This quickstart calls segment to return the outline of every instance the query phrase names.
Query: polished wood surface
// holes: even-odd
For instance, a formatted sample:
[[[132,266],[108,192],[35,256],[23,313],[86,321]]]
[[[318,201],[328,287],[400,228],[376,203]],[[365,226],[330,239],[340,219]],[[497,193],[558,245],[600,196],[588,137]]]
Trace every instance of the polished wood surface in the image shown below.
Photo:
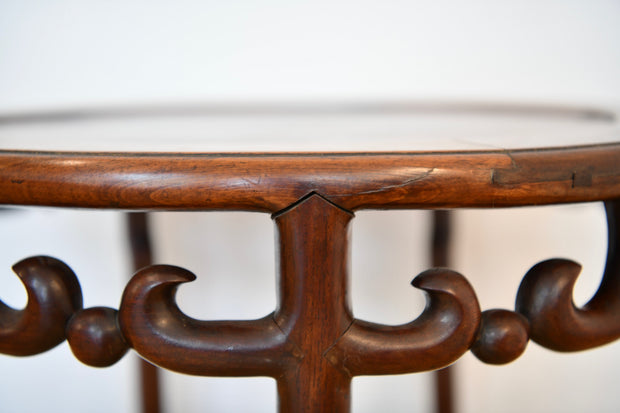
[[[350,402],[350,380],[355,375],[404,373],[430,370],[448,365],[469,349],[478,330],[480,312],[474,292],[464,277],[450,270],[429,270],[416,278],[413,285],[429,293],[428,307],[419,319],[401,326],[386,326],[353,319],[348,298],[348,248],[349,224],[354,215],[318,195],[311,195],[275,216],[279,262],[278,281],[278,305],[273,314],[258,320],[246,321],[198,321],[185,316],[175,304],[174,293],[179,283],[194,280],[194,275],[180,268],[168,266],[153,266],[139,271],[127,287],[122,300],[119,316],[121,330],[136,351],[149,360],[163,367],[187,374],[232,376],[267,375],[277,379],[281,412],[348,411]]]
[[[179,286],[197,277],[186,269],[169,265],[152,265],[145,237],[133,237],[136,272],[125,289],[118,310],[104,307],[82,308],[82,293],[76,277],[67,265],[51,257],[31,257],[14,266],[28,293],[28,305],[19,311],[0,303],[0,353],[22,356],[41,353],[67,339],[76,358],[90,366],[104,367],[116,362],[131,348],[150,363],[180,373],[205,376],[270,376],[277,381],[280,412],[349,412],[351,378],[360,375],[398,374],[443,369],[469,350],[484,363],[506,364],[523,354],[530,339],[545,347],[559,351],[576,351],[596,347],[620,338],[620,280],[617,221],[620,216],[620,141],[612,137],[610,142],[589,145],[465,151],[286,153],[101,153],[0,150],[0,204],[31,205],[132,210],[241,210],[271,213],[276,229],[278,302],[273,312],[257,320],[197,320],[181,312],[174,299]],[[586,306],[577,309],[572,302],[572,289],[581,267],[570,260],[551,259],[537,264],[526,274],[516,295],[516,309],[480,309],[475,291],[464,276],[446,267],[446,249],[439,244],[448,235],[437,230],[434,267],[418,275],[411,284],[427,293],[427,307],[417,319],[394,327],[354,318],[348,301],[350,225],[356,211],[366,209],[433,209],[473,207],[484,208],[605,201],[609,232],[607,267],[598,291]]]
[[[117,310],[106,307],[94,307],[77,311],[67,324],[65,334],[71,350],[76,358],[85,364],[95,367],[106,367],[112,365],[122,358],[130,348],[117,326]]]
[[[519,288],[516,304],[517,311],[525,316],[530,322],[532,339],[540,345],[558,351],[579,351],[599,346],[610,342],[620,337],[620,255],[618,244],[620,240],[620,202],[606,203],[606,209],[608,220],[608,250],[605,270],[599,288],[591,299],[580,309],[573,304],[573,288],[581,271],[581,266],[577,263],[564,259],[552,259],[536,265],[525,276]]]
[[[449,267],[452,247],[453,220],[453,216],[451,212],[446,210],[434,210],[432,213],[432,227],[430,243],[431,247],[431,263],[433,267]],[[434,375],[435,387],[435,413],[453,413],[455,409],[456,392],[454,386],[454,367],[450,366],[435,371]]]
[[[313,195],[274,217],[277,229],[278,279],[278,302],[273,318],[280,329],[294,345],[297,361],[289,366],[278,379],[280,411],[287,412],[349,411],[351,374],[333,361],[326,353],[350,326],[353,319],[348,296],[349,277],[349,247],[350,223],[353,215],[317,195]]]
[[[133,263],[134,271],[137,271],[145,267],[153,264],[153,255],[151,246],[149,218],[146,213],[129,213],[127,216],[127,229]],[[140,377],[142,413],[159,413],[161,410],[161,402],[159,372],[157,367],[147,361],[140,359]]]
[[[530,326],[527,318],[517,312],[501,309],[492,309],[484,311],[481,315],[481,324],[479,333],[477,338],[471,349],[472,353],[480,360],[486,363],[499,365],[508,363],[514,360],[522,354],[525,350],[530,337]],[[540,299],[540,295],[536,297]]]
[[[37,354],[49,350],[65,340],[65,326],[73,314],[82,308],[83,302],[80,285],[73,271],[63,262],[51,257],[38,256],[25,259],[14,265],[13,269],[23,284],[27,292],[28,300],[26,307],[21,310],[16,310],[6,305],[0,300],[0,352],[16,356],[25,356]]]
[[[0,152],[0,203],[4,204],[102,208],[180,210],[247,210],[273,213],[282,210],[310,193],[315,192],[348,210],[399,208],[495,207],[609,200],[620,198],[620,143],[604,145],[556,149],[445,153],[357,154],[274,154],[218,155],[214,154],[176,155],[49,153],[21,152]]]
[[[281,412],[349,411],[351,378],[357,375],[405,373],[438,369],[449,365],[469,349],[483,362],[501,364],[512,361],[522,354],[530,337],[545,347],[561,351],[577,351],[602,345],[620,338],[620,321],[617,316],[618,294],[618,202],[607,202],[609,237],[608,264],[598,292],[585,307],[575,308],[570,296],[579,267],[571,261],[554,259],[537,264],[526,274],[518,291],[515,311],[494,308],[481,313],[475,292],[463,276],[448,269],[431,269],[420,274],[411,284],[427,292],[427,308],[415,321],[399,326],[386,326],[353,318],[347,298],[349,227],[353,214],[317,194],[311,194],[273,216],[278,233],[278,304],[274,312],[258,320],[202,321],[187,317],[176,305],[175,294],[179,284],[195,280],[193,273],[178,267],[159,265],[142,268],[130,281],[123,295],[119,311],[98,307],[82,309],[80,287],[74,274],[64,263],[48,257],[36,257],[25,260],[16,267],[29,293],[29,304],[20,312],[2,305],[0,351],[7,354],[26,355],[43,352],[62,341],[65,334],[76,357],[93,367],[113,364],[130,347],[152,363],[185,374],[227,376],[271,376],[277,380]]]

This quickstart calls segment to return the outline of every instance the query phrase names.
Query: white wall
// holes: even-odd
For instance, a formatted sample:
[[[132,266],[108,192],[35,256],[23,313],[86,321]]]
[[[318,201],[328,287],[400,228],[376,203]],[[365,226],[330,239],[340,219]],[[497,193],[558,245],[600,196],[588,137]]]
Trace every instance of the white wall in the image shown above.
[[[620,3],[614,1],[428,2],[278,1],[204,2],[86,2],[82,1],[24,2],[0,2],[0,110],[9,111],[32,108],[78,107],[86,105],[199,101],[268,101],[410,99],[509,100],[570,103],[619,101],[620,80]],[[571,257],[585,266],[575,299],[582,304],[596,287],[604,262],[605,232],[600,205],[492,211],[457,212],[455,268],[470,278],[483,308],[511,308],[520,278],[535,262],[555,256]],[[168,214],[154,215],[158,261],[184,266],[200,275],[198,281],[179,290],[180,306],[191,316],[207,318],[251,318],[271,311],[275,302],[273,270],[273,228],[267,214]],[[486,366],[467,355],[457,363],[460,412],[549,412],[617,411],[620,401],[616,388],[620,350],[618,343],[580,354],[554,354],[530,343],[525,355],[507,367]],[[2,230],[0,297],[14,307],[25,304],[23,289],[8,268],[15,262],[31,254],[50,254],[65,260],[79,275],[87,305],[117,306],[129,269],[121,215],[113,212],[34,209],[0,213]],[[424,297],[408,285],[410,278],[427,267],[428,212],[359,212],[353,227],[353,303],[356,317],[393,324],[408,321],[421,312]],[[91,369],[74,360],[65,344],[40,356],[21,360],[0,355],[0,412],[69,411],[135,411],[134,363],[129,356],[111,369]],[[270,379],[214,379],[165,374],[165,403],[171,411],[274,411],[275,385]],[[387,400],[390,412],[429,411],[432,404],[430,375],[421,374],[393,377],[355,379],[352,404],[355,412],[376,412]]]

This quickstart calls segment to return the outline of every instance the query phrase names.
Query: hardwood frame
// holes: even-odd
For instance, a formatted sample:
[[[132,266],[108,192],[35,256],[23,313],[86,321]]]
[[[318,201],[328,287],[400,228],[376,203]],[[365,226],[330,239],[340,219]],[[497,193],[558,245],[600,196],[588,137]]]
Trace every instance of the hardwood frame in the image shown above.
[[[149,218],[146,213],[132,212],[127,215],[127,229],[133,262],[134,272],[153,264],[153,255],[151,246]],[[158,368],[144,359],[140,359],[139,368],[142,413],[159,413],[161,410],[161,398],[159,374]]]
[[[67,339],[77,359],[94,366],[112,365],[131,348],[156,365],[187,374],[229,376],[271,376],[277,380],[280,412],[348,412],[350,379],[357,375],[406,373],[439,369],[452,363],[470,349],[483,362],[500,364],[512,361],[523,352],[529,339],[557,351],[576,351],[598,346],[620,338],[620,258],[617,245],[620,208],[620,143],[577,147],[483,152],[332,154],[127,154],[0,152],[0,204],[37,205],[144,210],[244,210],[271,213],[277,230],[278,278],[278,304],[274,312],[258,320],[204,321],[192,319],[181,312],[175,302],[176,287],[195,278],[189,271],[173,266],[149,266],[138,271],[126,287],[118,310],[102,307],[83,309],[81,288],[69,266],[51,257],[32,257],[13,267],[28,291],[29,302],[24,310],[14,310],[0,302],[0,352],[19,356],[41,353]],[[399,326],[385,326],[353,318],[347,298],[349,225],[357,209],[497,207],[605,201],[609,225],[608,263],[599,289],[590,302],[578,310],[572,303],[572,288],[581,267],[568,260],[547,260],[528,271],[518,291],[515,310],[480,310],[476,295],[464,276],[440,267],[423,272],[412,283],[428,293],[427,309],[415,321]]]
[[[617,166],[620,155],[620,143],[579,147],[497,151],[420,153],[248,154],[142,154],[72,153],[0,151],[0,202],[5,204],[152,210],[239,210],[275,213],[291,206],[310,193],[316,193],[347,210],[482,207],[501,207],[610,200],[620,198],[619,172]]]

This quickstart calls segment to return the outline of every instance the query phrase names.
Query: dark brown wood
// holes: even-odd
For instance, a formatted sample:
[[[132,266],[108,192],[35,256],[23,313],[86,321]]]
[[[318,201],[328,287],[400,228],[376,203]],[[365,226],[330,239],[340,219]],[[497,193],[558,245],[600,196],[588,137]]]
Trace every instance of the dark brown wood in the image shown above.
[[[39,256],[25,259],[14,265],[13,270],[20,278],[28,294],[28,301],[25,309],[17,310],[9,307],[0,300],[0,353],[18,356],[27,356],[37,354],[49,350],[65,340],[65,327],[72,314],[83,307],[82,295],[79,283],[74,273],[67,265],[60,261],[50,257]]]
[[[432,213],[433,220],[431,238],[431,261],[433,267],[449,267],[452,222],[451,212],[446,210],[434,210]],[[455,401],[453,366],[449,366],[438,370],[434,373],[435,385],[435,400],[436,406],[435,411],[438,413],[450,413],[454,412]]]
[[[160,376],[158,367],[142,359],[141,359],[139,364],[140,374],[140,386],[142,390],[141,401],[142,399],[142,413],[156,413],[162,410],[161,407]]]
[[[513,361],[519,357],[525,350],[529,339],[529,324],[527,319],[522,315],[512,311],[497,309],[484,311],[482,314],[480,331],[476,341],[471,349],[472,353],[480,360],[486,363],[493,364],[505,364]]]
[[[133,347],[144,357],[164,367],[189,374],[242,376],[247,375],[268,375],[277,378],[281,412],[294,412],[348,411],[350,375],[332,364],[323,355],[351,324],[352,318],[347,300],[347,275],[348,225],[352,215],[315,194],[275,217],[279,236],[280,259],[279,274],[279,304],[274,314],[259,320],[210,322],[193,320],[182,314],[174,303],[174,291],[179,282],[190,281],[193,275],[179,268],[164,266],[154,266],[143,269],[131,281],[124,294],[120,311],[121,328]]]
[[[572,261],[561,259],[553,259],[536,265],[525,276],[519,288],[516,304],[516,310],[527,318],[531,325],[531,338],[539,344],[557,351],[579,351],[599,346],[620,338],[620,255],[618,247],[620,228],[620,201],[606,203],[606,209],[608,220],[608,250],[606,267],[599,289],[588,303],[582,308],[576,308],[573,302],[573,288],[581,269],[580,265]]]
[[[119,321],[122,332],[131,345],[140,355],[158,366],[186,374],[224,376],[255,376],[266,375],[276,377],[281,374],[291,358],[295,359],[294,347],[280,330],[270,315],[259,320],[237,321],[201,321],[188,317],[179,310],[174,299],[179,284],[194,280],[195,276],[187,270],[173,266],[157,265],[142,269],[132,278],[124,292],[119,312]]]
[[[279,262],[278,279],[278,306],[273,314],[259,320],[241,321],[200,321],[189,318],[180,311],[174,302],[174,294],[180,283],[194,280],[194,275],[180,268],[168,266],[150,266],[139,271],[130,282],[124,293],[119,314],[121,329],[133,348],[148,360],[168,369],[188,374],[230,376],[268,375],[277,379],[281,412],[296,412],[349,411],[350,380],[353,376],[368,374],[391,374],[430,370],[448,365],[469,349],[478,330],[480,312],[475,294],[464,277],[450,270],[430,270],[415,278],[413,285],[428,292],[429,303],[425,312],[417,320],[402,326],[386,326],[353,319],[348,301],[348,276],[349,224],[353,214],[313,193],[275,216]]]
[[[134,271],[137,271],[145,267],[153,264],[152,250],[151,246],[148,215],[144,213],[135,212],[127,214],[128,234],[133,262]],[[147,361],[140,359],[139,364],[142,410],[143,413],[159,413],[161,409],[161,404],[159,376],[158,368]]]
[[[279,261],[278,280],[278,307],[274,314],[274,319],[282,331],[295,345],[302,357],[294,368],[287,369],[285,376],[278,379],[280,412],[322,412],[329,411],[348,412],[350,407],[350,373],[332,363],[327,351],[349,327],[353,319],[348,298],[348,264],[350,224],[353,215],[317,195],[313,195],[274,217],[277,227],[277,241]]]
[[[74,356],[83,363],[95,367],[105,367],[113,365],[125,355],[129,348],[120,331],[117,321],[117,310],[106,307],[94,307],[76,312],[69,321],[66,328],[66,337]]]
[[[421,316],[410,323],[398,326],[385,326],[360,320],[356,320],[326,356],[335,364],[340,365],[353,375],[397,374],[426,371],[442,368],[452,363],[468,350],[472,344],[479,327],[480,311],[477,299],[473,290],[465,278],[456,272],[445,269],[434,269],[423,272],[415,278],[412,285],[425,291],[428,297],[427,307]]]
[[[145,267],[153,264],[153,256],[150,237],[150,227],[148,214],[140,212],[132,212],[127,214],[127,232],[130,245],[133,267],[135,271],[137,271]]]
[[[431,259],[432,267],[448,267],[450,263],[450,259],[452,228],[452,213],[447,210],[434,210],[432,213],[431,251]]]
[[[525,275],[518,290],[516,302],[516,312],[504,310],[490,310],[483,313],[481,327],[476,341],[470,350],[482,361],[493,364],[503,364],[514,360],[522,354],[530,338],[539,344],[555,351],[579,351],[607,344],[620,338],[620,254],[618,249],[620,206],[620,201],[609,202],[605,204],[608,221],[608,250],[605,271],[598,290],[587,304],[580,309],[575,306],[573,300],[573,288],[581,270],[581,265],[567,259],[552,259],[537,264]]]
[[[90,365],[110,365],[123,355],[129,345],[151,363],[185,374],[227,376],[271,376],[277,381],[281,412],[349,411],[350,383],[354,375],[405,373],[439,369],[452,363],[470,348],[482,361],[499,364],[514,360],[523,352],[529,337],[546,347],[562,351],[576,351],[608,343],[620,337],[620,259],[617,245],[620,210],[620,191],[620,143],[576,148],[447,153],[178,155],[103,154],[0,152],[0,203],[133,209],[249,210],[274,213],[278,251],[278,305],[274,312],[258,320],[202,321],[185,316],[174,302],[177,287],[196,278],[191,272],[174,266],[147,266],[138,271],[125,289],[119,310],[97,308],[82,310],[81,292],[75,277],[67,265],[48,257],[29,258],[15,266],[30,296],[25,310],[14,310],[0,303],[0,352],[24,356],[47,350],[67,337],[76,357]],[[412,284],[428,293],[428,306],[419,318],[401,326],[387,326],[354,319],[347,299],[349,230],[353,210],[371,208],[492,207],[606,200],[610,237],[607,266],[599,290],[585,307],[578,309],[572,304],[572,287],[581,268],[574,262],[555,259],[538,264],[525,276],[517,295],[516,312],[490,309],[482,315],[474,292],[465,278],[452,270],[435,268],[419,275]],[[150,261],[144,239],[134,239],[137,268]],[[446,250],[437,249],[434,264],[446,259]]]
[[[278,212],[310,193],[315,192],[348,210],[398,208],[493,207],[607,200],[620,198],[620,143],[595,146],[551,149],[445,153],[300,154],[248,154],[242,155],[192,154],[105,154],[0,152],[0,204],[92,207],[97,208],[184,210],[239,210]]]
[[[47,350],[64,339],[65,329],[72,349],[78,358],[90,365],[101,366],[112,364],[131,346],[144,358],[163,367],[186,374],[228,376],[271,376],[277,380],[281,412],[349,412],[351,378],[356,375],[405,373],[443,368],[453,362],[470,348],[483,361],[496,364],[512,361],[524,351],[530,327],[532,338],[544,346],[561,351],[575,351],[607,343],[620,337],[618,310],[619,266],[617,244],[619,202],[607,203],[610,240],[607,267],[598,292],[582,310],[573,307],[571,293],[580,266],[567,260],[551,260],[538,264],[525,276],[517,297],[517,312],[490,309],[481,316],[475,293],[465,278],[454,271],[438,268],[426,271],[414,279],[413,285],[426,291],[429,303],[422,315],[410,323],[399,326],[387,326],[354,319],[348,301],[348,269],[349,227],[353,214],[319,195],[311,194],[275,215],[278,251],[278,305],[275,312],[257,320],[237,321],[203,321],[192,319],[181,312],[175,302],[175,293],[180,284],[196,279],[191,272],[177,267],[160,265],[144,267],[131,279],[123,295],[119,311],[107,308],[81,309],[81,293],[73,272],[63,262],[47,257],[34,257],[16,264],[16,272],[22,277],[30,299],[25,310],[17,311],[4,306],[0,310],[0,351],[7,354],[28,355]]]
[[[434,371],[435,397],[435,412],[440,413],[451,413],[455,411],[454,407],[455,405],[454,378],[454,366],[453,365]]]

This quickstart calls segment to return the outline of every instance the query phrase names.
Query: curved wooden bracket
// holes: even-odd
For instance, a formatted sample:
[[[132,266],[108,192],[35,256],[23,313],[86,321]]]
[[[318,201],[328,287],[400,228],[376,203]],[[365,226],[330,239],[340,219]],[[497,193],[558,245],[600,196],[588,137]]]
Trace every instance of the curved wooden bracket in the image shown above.
[[[515,307],[516,312],[504,310],[490,310],[483,313],[480,331],[471,351],[484,362],[495,364],[507,363],[517,358],[525,349],[527,343],[530,338],[540,345],[552,350],[565,352],[585,350],[609,343],[620,338],[620,252],[618,243],[620,239],[620,201],[605,203],[608,225],[608,248],[606,266],[599,288],[590,301],[581,308],[577,308],[573,301],[573,289],[582,267],[573,261],[562,259],[552,259],[539,263],[532,267],[524,277],[518,290]]]
[[[175,301],[175,294],[179,284],[195,280],[195,274],[175,266],[157,265],[141,270],[132,278],[124,292],[119,312],[121,330],[133,348],[142,356],[151,362],[165,368],[186,374],[201,375],[235,376],[280,375],[287,360],[295,360],[295,347],[289,343],[270,315],[259,320],[243,321],[200,321],[189,317],[181,312]]]
[[[606,203],[606,211],[608,219],[608,250],[606,268],[599,288],[590,301],[582,308],[577,308],[573,302],[573,288],[581,269],[580,265],[568,260],[554,259],[539,264],[533,267],[524,278],[519,289],[516,302],[516,310],[528,318],[531,325],[531,336],[534,341],[545,347],[558,351],[578,351],[600,346],[620,338],[620,252],[618,248],[619,235],[620,201]]]
[[[465,278],[456,272],[444,269],[427,270],[414,279],[412,285],[425,291],[428,295],[426,308],[420,317],[410,323],[398,326],[386,326],[359,320],[355,320],[353,324],[329,351],[325,355],[331,362],[343,368],[353,376],[362,375],[395,374],[425,371],[445,367],[456,360],[469,349],[478,330],[480,319],[480,309],[474,291]]]
[[[581,268],[572,261],[556,259],[537,264],[525,276],[517,294],[516,311],[490,310],[481,313],[474,290],[462,275],[447,269],[434,269],[423,272],[411,284],[427,293],[427,308],[415,321],[399,326],[387,326],[354,319],[348,300],[348,257],[350,224],[353,214],[315,192],[310,194],[274,216],[278,246],[278,305],[274,312],[258,320],[230,321],[200,321],[187,316],[178,308],[175,297],[178,286],[195,279],[195,274],[178,267],[160,265],[147,267],[137,272],[125,289],[119,310],[102,307],[82,309],[82,294],[76,277],[67,265],[51,257],[33,257],[20,262],[13,267],[28,291],[28,304],[24,310],[15,310],[0,302],[0,353],[22,356],[47,351],[67,338],[76,358],[87,364],[100,367],[115,364],[131,347],[151,363],[185,374],[227,376],[271,376],[277,379],[281,411],[349,411],[350,378],[357,375],[394,374],[431,370],[448,366],[469,349],[484,362],[498,364],[510,362],[522,354],[530,338],[543,346],[560,351],[576,351],[598,346],[620,338],[620,254],[618,250],[620,201],[607,203],[609,244],[606,269],[598,291],[583,308],[576,308],[572,300],[572,289]]]
[[[25,259],[14,265],[13,270],[20,278],[27,292],[28,300],[26,307],[20,311],[9,307],[0,301],[0,353],[18,356],[27,356],[37,354],[49,350],[65,340],[65,326],[70,317],[78,310],[82,308],[82,295],[80,285],[73,271],[65,263],[50,257],[40,256]]]

